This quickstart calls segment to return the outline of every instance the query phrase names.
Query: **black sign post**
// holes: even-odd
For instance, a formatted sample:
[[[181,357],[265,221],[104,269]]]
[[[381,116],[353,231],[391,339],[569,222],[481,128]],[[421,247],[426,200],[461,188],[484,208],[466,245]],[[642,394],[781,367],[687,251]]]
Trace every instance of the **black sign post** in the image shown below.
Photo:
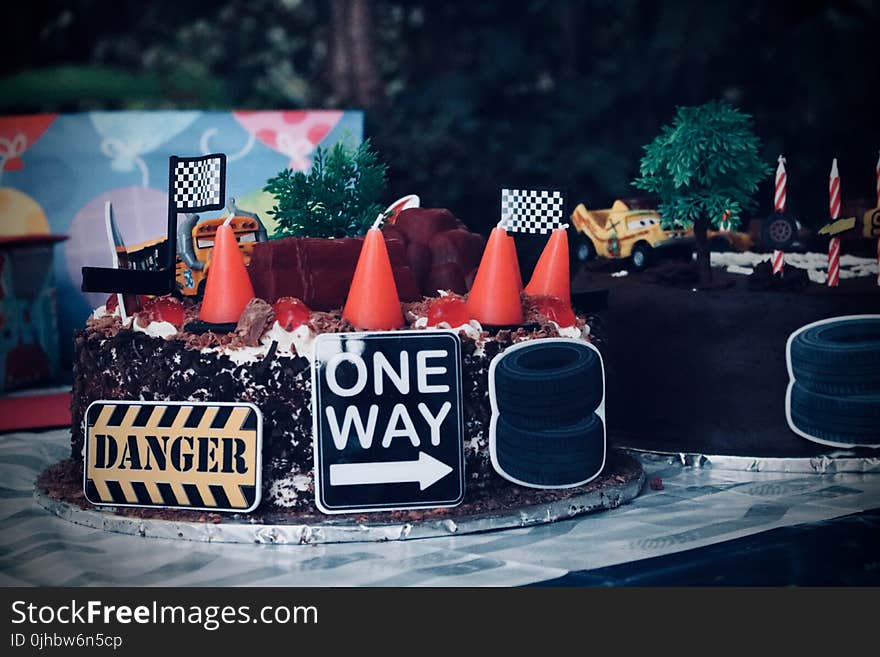
[[[375,333],[322,334],[315,340],[313,370],[313,404],[316,505],[325,513],[338,513],[456,506],[464,496],[464,471],[460,341],[456,333],[440,331],[399,331]]]

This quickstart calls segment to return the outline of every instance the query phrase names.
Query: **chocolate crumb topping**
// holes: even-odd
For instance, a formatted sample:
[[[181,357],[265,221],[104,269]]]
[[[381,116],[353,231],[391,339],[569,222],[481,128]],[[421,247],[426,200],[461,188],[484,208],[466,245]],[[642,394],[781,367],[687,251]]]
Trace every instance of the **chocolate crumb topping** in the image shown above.
[[[537,324],[543,332],[549,332],[549,335],[542,335],[539,337],[558,337],[558,332],[555,327],[547,317],[537,309],[533,299],[528,295],[521,293],[521,299],[523,310],[523,324]]]
[[[342,317],[340,309],[339,311],[325,312],[317,311],[313,312],[308,324],[313,331],[318,334],[323,333],[333,333],[350,332],[355,331],[355,327],[347,320]]]
[[[121,319],[116,315],[105,315],[104,317],[98,318],[89,318],[86,324],[88,328],[101,334],[107,338],[115,336],[122,327]]]
[[[199,334],[188,332],[184,334],[186,346],[195,349],[200,349],[230,345],[233,341],[234,334],[219,334],[209,331]]]
[[[425,298],[419,301],[401,304],[405,320],[411,326],[418,318],[427,316],[431,306],[435,299]]]

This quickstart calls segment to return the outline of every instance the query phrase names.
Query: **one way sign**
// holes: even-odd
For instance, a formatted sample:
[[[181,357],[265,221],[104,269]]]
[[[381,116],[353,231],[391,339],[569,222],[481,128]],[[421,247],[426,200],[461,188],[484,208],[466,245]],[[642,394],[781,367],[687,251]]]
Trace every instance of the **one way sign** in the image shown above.
[[[464,494],[464,472],[460,342],[456,333],[440,331],[402,331],[398,332],[323,334],[316,338],[312,371],[316,505],[325,513],[445,507],[460,504]]]

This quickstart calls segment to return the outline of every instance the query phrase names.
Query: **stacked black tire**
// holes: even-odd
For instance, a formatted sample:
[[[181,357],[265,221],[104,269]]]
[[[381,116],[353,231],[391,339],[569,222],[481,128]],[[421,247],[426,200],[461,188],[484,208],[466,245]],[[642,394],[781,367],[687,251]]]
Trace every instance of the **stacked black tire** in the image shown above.
[[[792,339],[789,355],[794,380],[790,394],[790,416],[792,424],[800,431],[824,443],[842,446],[880,446],[880,316],[866,316],[841,319],[814,326],[800,332]]]
[[[584,343],[554,341],[544,343],[538,342],[513,350],[499,361],[495,369],[495,399],[498,412],[495,435],[495,452],[499,467],[508,477],[535,487],[571,486],[592,478],[598,474],[604,462],[605,452],[604,428],[602,420],[596,412],[604,396],[602,366],[598,353]]]

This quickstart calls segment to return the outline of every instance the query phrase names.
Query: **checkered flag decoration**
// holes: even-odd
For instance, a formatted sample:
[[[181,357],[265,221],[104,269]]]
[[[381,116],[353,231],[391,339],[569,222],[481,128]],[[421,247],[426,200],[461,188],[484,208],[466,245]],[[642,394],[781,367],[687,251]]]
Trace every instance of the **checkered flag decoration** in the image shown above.
[[[226,154],[211,154],[202,157],[190,158],[172,157],[171,168],[171,186],[174,209],[178,212],[193,212],[223,209],[225,200]]]
[[[504,188],[501,192],[501,219],[500,226],[508,231],[515,232],[537,234],[546,234],[551,232],[562,224],[565,199],[561,191],[539,190],[511,189]]]

